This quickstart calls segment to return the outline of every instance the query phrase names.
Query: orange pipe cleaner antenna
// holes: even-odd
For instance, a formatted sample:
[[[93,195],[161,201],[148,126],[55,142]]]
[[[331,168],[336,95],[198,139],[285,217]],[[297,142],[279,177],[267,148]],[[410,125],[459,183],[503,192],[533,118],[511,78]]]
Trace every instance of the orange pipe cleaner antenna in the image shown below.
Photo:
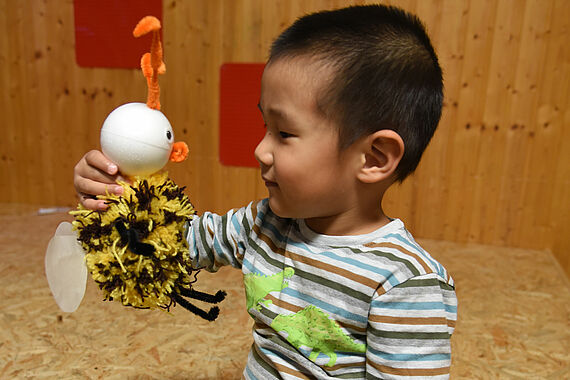
[[[160,88],[158,82],[158,75],[163,74],[166,70],[163,60],[163,54],[162,45],[160,41],[160,35],[161,23],[155,16],[146,16],[140,20],[133,31],[133,35],[138,38],[151,32],[153,33],[150,53],[146,53],[142,56],[141,63],[141,67],[143,74],[147,80],[148,91],[147,100],[147,106],[153,109],[160,110]]]

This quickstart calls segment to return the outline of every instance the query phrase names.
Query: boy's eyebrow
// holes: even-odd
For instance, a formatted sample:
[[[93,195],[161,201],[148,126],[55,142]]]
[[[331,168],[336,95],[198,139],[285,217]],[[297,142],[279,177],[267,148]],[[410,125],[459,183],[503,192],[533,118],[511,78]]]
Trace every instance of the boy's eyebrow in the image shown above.
[[[281,119],[283,120],[287,120],[287,117],[285,113],[278,109],[277,109],[270,107],[268,110],[268,112],[276,117]],[[265,117],[265,113],[261,105],[261,103],[258,103],[257,106],[261,113],[262,113],[262,117],[266,118]]]
[[[263,110],[261,106],[260,102],[258,102],[257,107],[261,113],[261,117],[262,117],[264,124],[266,124],[265,117]]]

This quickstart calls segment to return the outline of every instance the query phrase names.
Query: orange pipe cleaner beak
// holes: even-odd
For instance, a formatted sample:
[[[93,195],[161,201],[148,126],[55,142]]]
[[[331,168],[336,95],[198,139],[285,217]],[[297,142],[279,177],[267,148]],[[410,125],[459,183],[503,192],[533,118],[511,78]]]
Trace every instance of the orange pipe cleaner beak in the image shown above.
[[[160,88],[158,82],[158,75],[165,73],[166,69],[163,60],[163,54],[162,45],[160,41],[160,35],[161,23],[155,16],[146,16],[140,20],[133,31],[133,35],[138,38],[151,32],[153,33],[150,53],[145,53],[141,60],[141,67],[143,74],[147,80],[148,91],[147,100],[147,106],[153,109],[160,110]]]
[[[173,144],[171,153],[169,159],[170,161],[175,162],[180,162],[184,161],[187,157],[188,155],[189,149],[186,143],[184,142],[177,142]]]

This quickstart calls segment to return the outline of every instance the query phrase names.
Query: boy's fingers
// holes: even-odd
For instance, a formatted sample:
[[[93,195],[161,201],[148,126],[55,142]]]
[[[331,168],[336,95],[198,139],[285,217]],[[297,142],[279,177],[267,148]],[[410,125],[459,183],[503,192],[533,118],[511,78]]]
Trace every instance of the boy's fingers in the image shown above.
[[[85,155],[85,160],[89,166],[96,168],[112,176],[119,174],[119,170],[117,165],[110,160],[101,152],[96,150],[92,150]]]
[[[81,194],[80,197],[80,201],[83,206],[89,209],[94,210],[104,210],[109,206],[104,202],[106,201],[96,199],[88,195]]]
[[[100,182],[106,184],[115,184],[117,180],[121,179],[121,175],[110,175],[106,172],[98,169],[92,166],[86,166],[78,173],[78,177],[85,178],[93,181]]]
[[[128,184],[132,184],[133,182],[132,180],[127,177],[123,177],[122,175],[118,175],[117,177],[116,175],[116,181],[120,181],[128,183]]]
[[[96,181],[82,177],[78,177],[75,182],[75,186],[77,191],[79,195],[90,195],[88,196],[103,195],[107,193],[107,192],[119,195],[123,194],[123,189],[120,185],[114,184],[104,183]]]
[[[95,199],[97,195],[103,195],[107,193],[122,195],[123,191],[122,187],[115,182],[118,180],[126,181],[120,174],[118,166],[111,161],[101,152],[96,150],[92,150],[83,156],[74,169],[74,184],[81,203],[84,207],[95,210],[103,210],[107,208],[104,200]]]

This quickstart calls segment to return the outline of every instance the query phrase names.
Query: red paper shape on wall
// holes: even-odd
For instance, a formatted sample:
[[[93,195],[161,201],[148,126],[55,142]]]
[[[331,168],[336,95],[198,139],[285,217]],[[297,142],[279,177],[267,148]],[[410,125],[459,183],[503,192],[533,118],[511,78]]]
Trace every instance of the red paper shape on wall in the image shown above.
[[[79,66],[88,67],[140,68],[140,61],[143,54],[149,50],[151,35],[135,38],[131,32],[143,16],[152,15],[162,21],[162,0],[74,0],[76,60]]]
[[[249,167],[258,167],[259,165],[254,156],[255,147],[261,140],[265,133],[263,118],[257,106],[260,98],[261,78],[265,65],[261,63],[226,63],[221,66],[220,73],[220,125],[219,142],[220,160],[223,165]]]

